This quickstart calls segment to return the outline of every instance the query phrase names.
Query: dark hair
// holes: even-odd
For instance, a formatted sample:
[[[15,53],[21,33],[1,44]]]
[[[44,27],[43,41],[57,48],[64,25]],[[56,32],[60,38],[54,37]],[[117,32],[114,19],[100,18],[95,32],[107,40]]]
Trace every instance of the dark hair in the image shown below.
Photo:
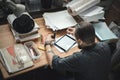
[[[87,44],[95,42],[95,31],[93,25],[90,23],[82,21],[83,22],[81,22],[77,25],[76,26],[75,35],[76,39],[80,39],[84,42],[89,43]]]
[[[30,17],[30,16],[26,14],[22,14],[22,15],[14,20],[12,26],[13,24],[13,29],[17,32],[23,34],[21,33],[26,33],[31,31],[34,27],[34,22]]]

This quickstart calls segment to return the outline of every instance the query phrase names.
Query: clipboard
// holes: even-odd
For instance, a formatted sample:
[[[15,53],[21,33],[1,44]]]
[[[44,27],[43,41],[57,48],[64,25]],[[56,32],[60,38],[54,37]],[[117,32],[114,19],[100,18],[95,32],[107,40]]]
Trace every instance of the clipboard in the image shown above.
[[[67,34],[61,37],[61,38],[56,41],[55,41],[54,45],[66,52],[67,51],[71,48],[76,44],[76,42],[75,38]]]

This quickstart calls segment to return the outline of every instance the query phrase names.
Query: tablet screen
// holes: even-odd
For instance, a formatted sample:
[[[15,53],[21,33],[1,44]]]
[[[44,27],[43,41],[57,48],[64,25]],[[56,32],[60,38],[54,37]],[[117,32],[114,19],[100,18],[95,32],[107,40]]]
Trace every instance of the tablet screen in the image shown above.
[[[62,50],[67,51],[73,46],[76,42],[74,38],[68,35],[65,35],[59,39],[55,42],[55,45],[62,49]]]

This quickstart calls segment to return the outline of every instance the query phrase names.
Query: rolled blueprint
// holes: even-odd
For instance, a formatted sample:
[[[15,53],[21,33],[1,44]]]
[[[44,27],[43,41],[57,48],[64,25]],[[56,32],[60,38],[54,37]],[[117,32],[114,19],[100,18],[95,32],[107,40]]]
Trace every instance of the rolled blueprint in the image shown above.
[[[89,8],[94,6],[100,2],[100,0],[75,0],[71,1],[71,2],[66,5],[68,6],[66,6],[69,13],[70,14],[73,16],[75,16],[88,9],[89,9]]]

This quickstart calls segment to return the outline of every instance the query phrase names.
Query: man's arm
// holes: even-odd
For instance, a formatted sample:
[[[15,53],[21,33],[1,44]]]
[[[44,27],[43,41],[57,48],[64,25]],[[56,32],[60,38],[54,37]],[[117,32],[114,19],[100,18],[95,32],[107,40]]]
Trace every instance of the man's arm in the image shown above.
[[[83,58],[80,58],[80,60],[78,55],[79,54],[72,55],[62,58],[58,57],[60,56],[55,55],[52,49],[51,41],[54,39],[51,39],[51,35],[50,35],[48,36],[47,37],[45,42],[45,46],[44,44],[46,50],[46,54],[48,62],[48,64],[49,64],[51,68],[58,70],[67,71],[78,71],[79,67],[75,66],[77,65],[81,65],[80,63],[78,64],[78,62],[77,62],[79,58],[79,62],[80,61],[83,61],[81,59]]]
[[[52,66],[52,60],[54,55],[55,55],[52,49],[50,44],[46,44],[45,42],[46,53],[47,59],[50,66],[51,68]]]
[[[55,40],[51,37],[54,35],[51,34],[47,36],[45,42],[44,46],[46,50],[46,54],[48,62],[48,63],[52,69],[52,64],[53,56],[55,55],[51,47],[52,46],[51,43]]]

